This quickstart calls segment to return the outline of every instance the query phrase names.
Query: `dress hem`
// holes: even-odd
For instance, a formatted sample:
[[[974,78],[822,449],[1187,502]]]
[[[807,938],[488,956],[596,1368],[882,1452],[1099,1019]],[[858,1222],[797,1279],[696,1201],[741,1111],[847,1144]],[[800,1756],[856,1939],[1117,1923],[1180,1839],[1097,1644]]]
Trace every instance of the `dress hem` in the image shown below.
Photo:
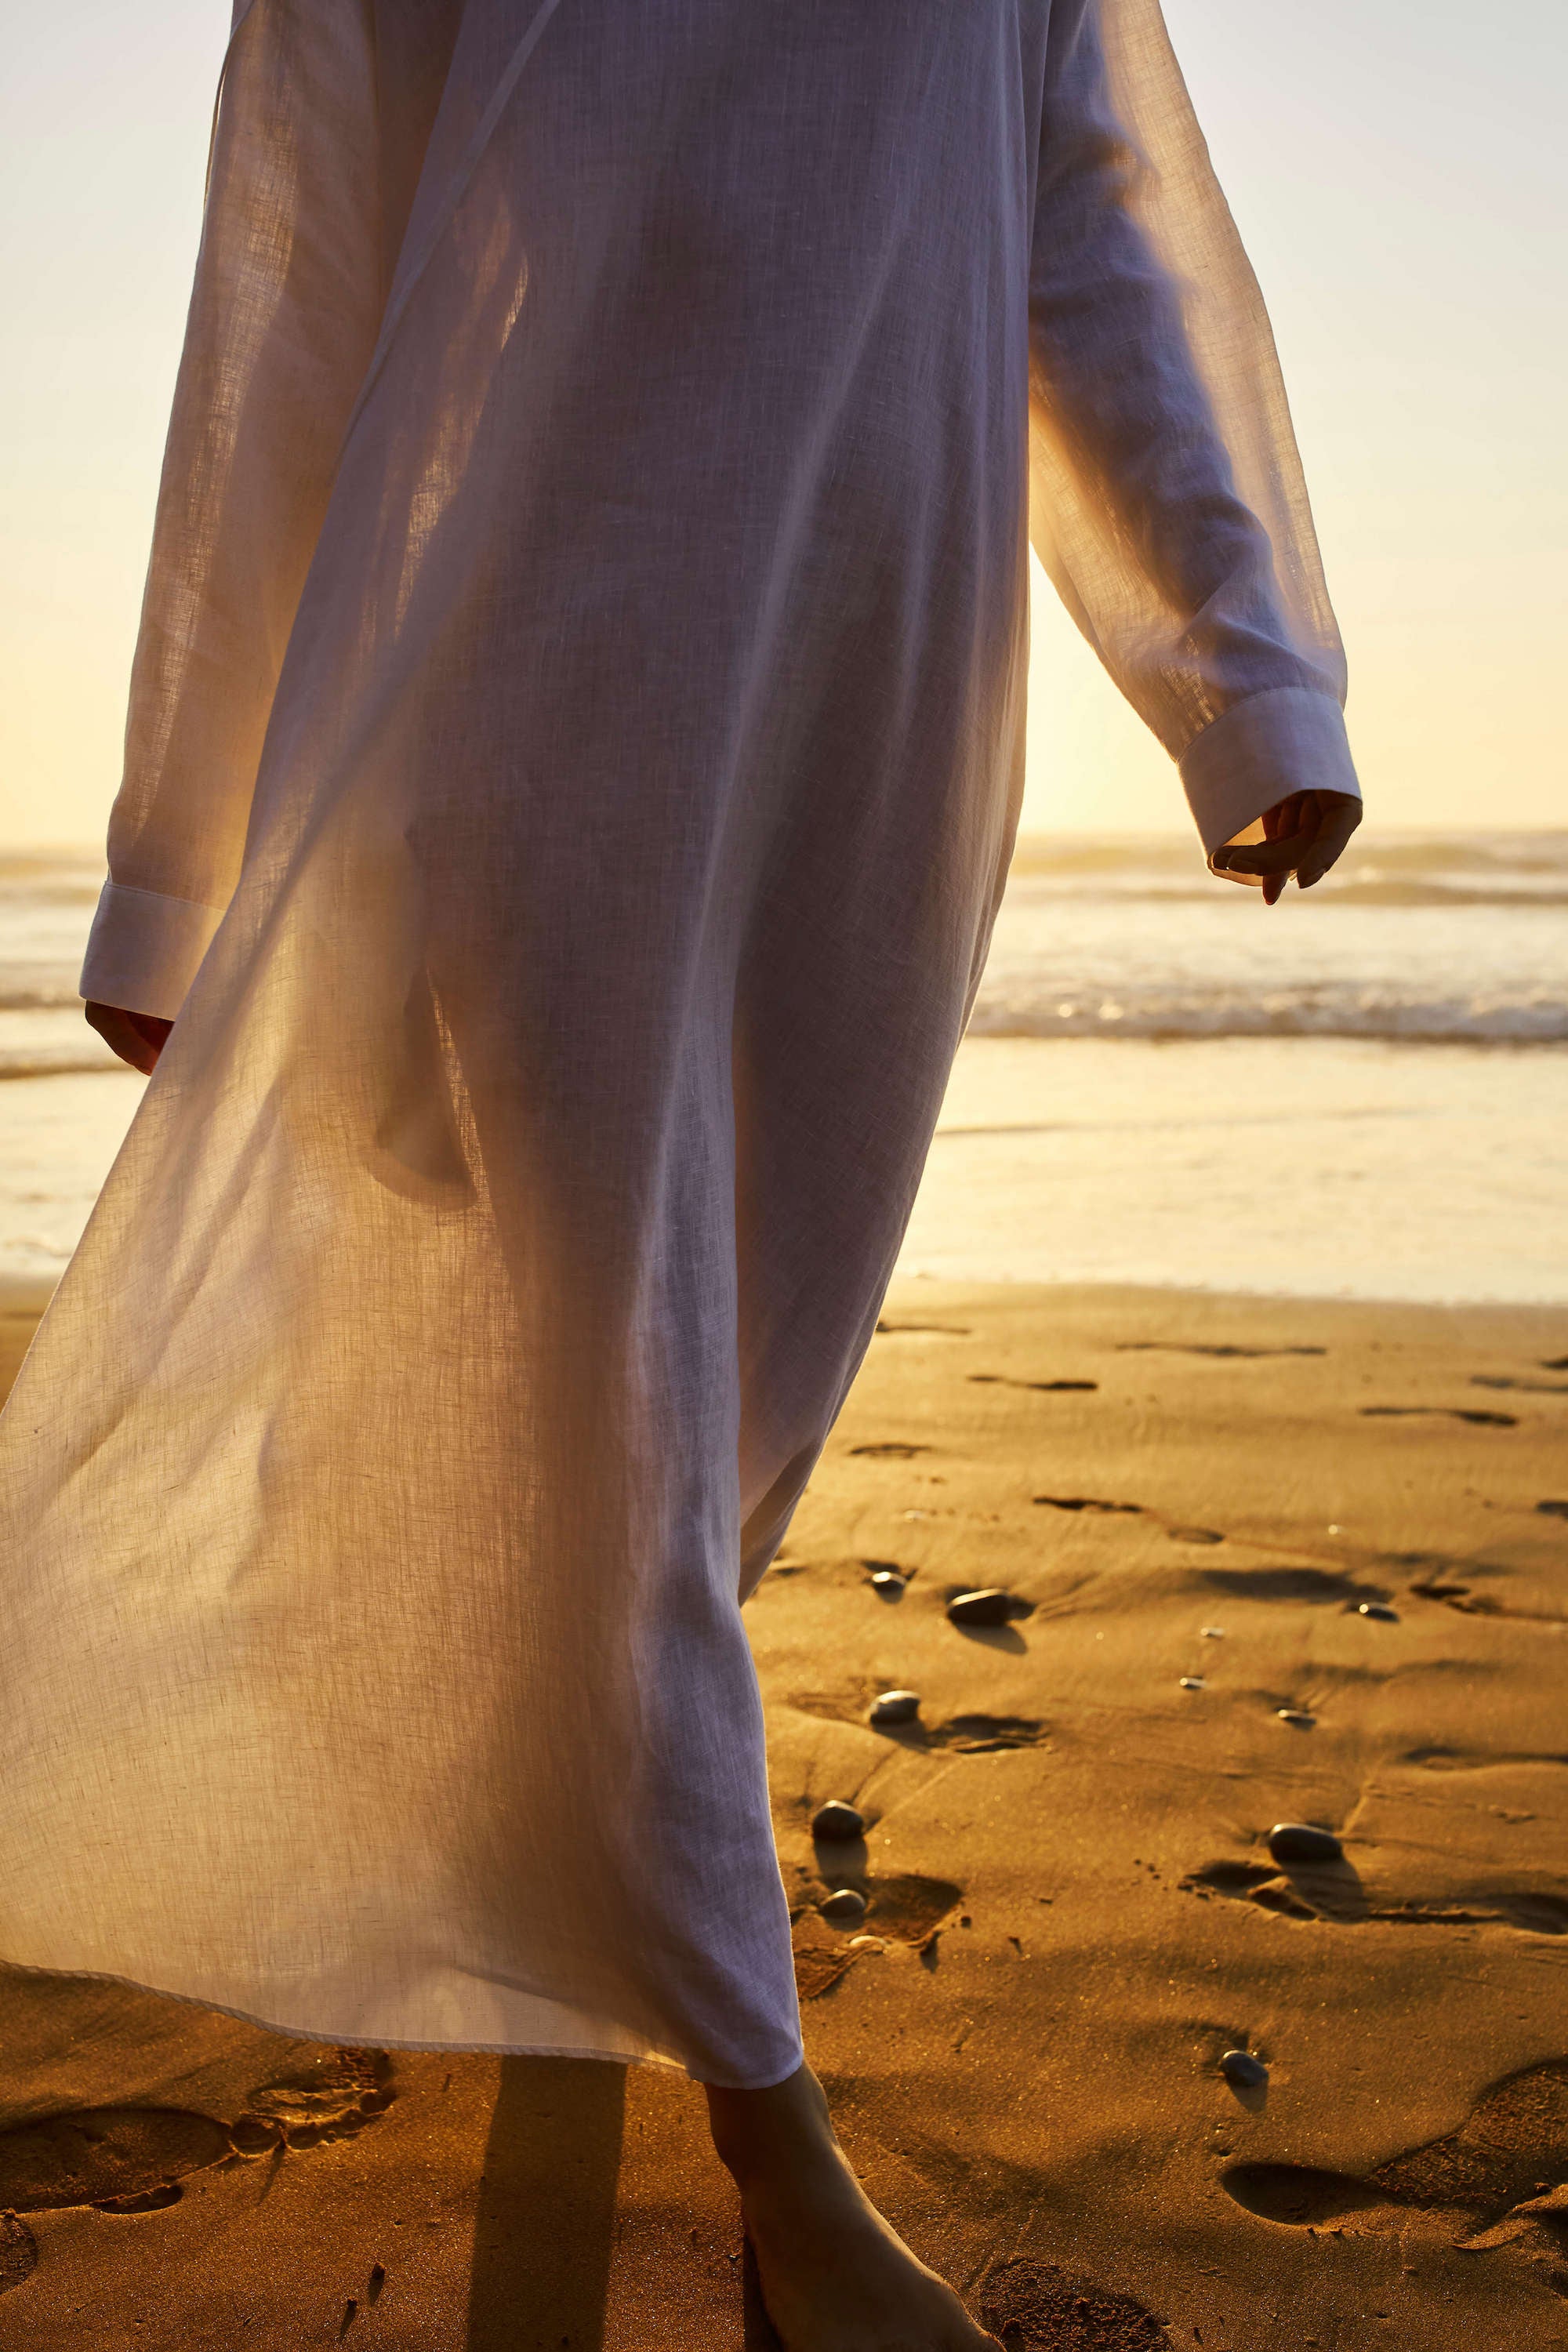
[[[0,1959],[0,1966],[14,1975],[113,1985],[232,2019],[270,2033],[339,2048],[362,2048],[417,2053],[581,2059],[624,2065],[647,2065],[684,2074],[690,2080],[723,2089],[764,2090],[789,2079],[805,2061],[804,2046],[799,2047],[794,2064],[782,2074],[770,2074],[764,2081],[744,2083],[696,2073],[685,2061],[653,2047],[642,2050],[603,2047],[584,2042],[419,2039],[373,2033],[363,2037],[284,2021],[200,1995],[184,1992],[112,1971],[47,1967]]]

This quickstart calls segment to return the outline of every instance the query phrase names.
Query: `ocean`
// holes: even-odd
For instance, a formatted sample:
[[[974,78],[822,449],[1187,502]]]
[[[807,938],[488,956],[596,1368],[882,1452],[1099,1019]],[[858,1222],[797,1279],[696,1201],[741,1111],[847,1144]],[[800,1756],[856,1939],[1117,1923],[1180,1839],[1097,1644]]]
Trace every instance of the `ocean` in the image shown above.
[[[1568,833],[1363,836],[1326,883],[1265,909],[1256,893],[1213,882],[1184,840],[1030,836],[1022,842],[908,1238],[900,1271],[970,1280],[1118,1281],[1270,1292],[1433,1300],[1568,1301]],[[31,1291],[51,1284],[70,1255],[141,1094],[142,1081],[115,1063],[82,1021],[75,978],[102,869],[93,856],[0,859],[0,1285]]]

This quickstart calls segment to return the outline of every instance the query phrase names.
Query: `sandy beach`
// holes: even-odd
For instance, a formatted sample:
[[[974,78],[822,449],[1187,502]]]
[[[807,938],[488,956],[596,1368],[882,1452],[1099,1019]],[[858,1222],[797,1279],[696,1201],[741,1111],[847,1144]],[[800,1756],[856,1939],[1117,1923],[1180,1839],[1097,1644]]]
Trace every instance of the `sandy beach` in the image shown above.
[[[1553,1309],[1399,1306],[904,1279],[784,1553],[748,1612],[771,1723],[773,1791],[811,2053],[872,2191],[921,2252],[951,2273],[1008,2347],[1549,2352],[1568,2343],[1568,1318]],[[232,2352],[240,2346],[658,2352],[768,2343],[745,2301],[736,2209],[684,2077],[583,2063],[323,2049],[122,1987],[12,1973],[0,1988],[0,2347],[6,2352]],[[1324,1824],[1343,1840],[1342,1863],[1277,1865],[1266,1840],[1279,1821]],[[964,1631],[947,1618],[949,1597],[977,1586],[1016,1596],[1010,1622]],[[864,1843],[813,1847],[810,1817],[834,1797],[865,1814]],[[892,1686],[920,1694],[913,1722],[872,1728],[870,1703]],[[816,1906],[846,1885],[869,1897],[864,1919],[833,1927]],[[37,1301],[6,1299],[7,1378]],[[1233,2089],[1217,2061],[1239,2048],[1268,2079]]]

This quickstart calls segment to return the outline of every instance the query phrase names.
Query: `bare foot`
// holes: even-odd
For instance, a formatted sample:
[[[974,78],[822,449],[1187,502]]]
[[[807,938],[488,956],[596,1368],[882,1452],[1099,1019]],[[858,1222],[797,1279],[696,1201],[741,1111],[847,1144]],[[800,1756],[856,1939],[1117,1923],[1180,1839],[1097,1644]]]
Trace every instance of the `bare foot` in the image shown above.
[[[835,2137],[821,2085],[805,2065],[784,2084],[761,2092],[707,2088],[716,2150],[737,2182],[767,2314],[786,2352],[1002,2352],[995,2339],[974,2325],[953,2291],[917,2259],[868,2200]]]

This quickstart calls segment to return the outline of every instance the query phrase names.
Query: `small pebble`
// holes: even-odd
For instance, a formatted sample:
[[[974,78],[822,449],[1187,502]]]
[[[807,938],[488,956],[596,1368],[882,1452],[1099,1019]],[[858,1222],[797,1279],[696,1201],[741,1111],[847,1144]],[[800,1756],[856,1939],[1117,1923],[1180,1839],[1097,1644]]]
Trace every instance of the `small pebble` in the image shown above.
[[[1278,1719],[1285,1723],[1303,1727],[1314,1726],[1316,1718],[1310,1712],[1289,1707],[1280,1707],[1276,1710]]]
[[[920,1695],[912,1690],[896,1689],[882,1693],[875,1701],[870,1711],[870,1722],[875,1726],[902,1725],[912,1721],[918,1717],[921,1704]]]
[[[841,1801],[828,1801],[814,1816],[811,1826],[813,1840],[828,1843],[847,1843],[861,1838],[865,1825],[863,1815],[853,1806]]]
[[[849,1948],[853,1950],[871,1950],[881,1951],[887,1948],[885,1940],[874,1935],[868,1934],[851,1937]]]
[[[1171,1527],[1166,1530],[1170,1539],[1189,1544],[1221,1545],[1226,1539],[1220,1531],[1200,1527]]]
[[[868,1906],[866,1897],[856,1889],[841,1888],[829,1895],[819,1906],[819,1915],[834,1925],[858,1925],[866,1916]]]
[[[1278,1823],[1268,1832],[1268,1844],[1271,1858],[1279,1864],[1300,1863],[1331,1863],[1342,1859],[1343,1850],[1340,1839],[1331,1832],[1318,1825],[1300,1823]]]
[[[1266,2084],[1269,2079],[1267,2067],[1248,2052],[1233,2050],[1224,2053],[1219,2061],[1220,2070],[1227,2081],[1237,2087],[1254,2088]]]
[[[1187,1675],[1180,1678],[1180,1685],[1184,1690],[1201,1691],[1206,1687],[1205,1678],[1202,1676]]]
[[[1398,1612],[1386,1603],[1373,1601],[1361,1603],[1358,1612],[1362,1618],[1386,1622],[1399,1622]]]
[[[1000,1588],[984,1588],[966,1591],[949,1601],[946,1612],[951,1622],[961,1626],[996,1627],[1007,1624],[1015,1613],[1015,1600],[1011,1593]]]
[[[1219,1639],[1226,1638],[1226,1630],[1214,1626],[1206,1626],[1202,1629],[1202,1637],[1207,1639]]]
[[[869,1580],[873,1588],[885,1596],[894,1598],[902,1594],[907,1580],[893,1570],[879,1570],[872,1574]]]

